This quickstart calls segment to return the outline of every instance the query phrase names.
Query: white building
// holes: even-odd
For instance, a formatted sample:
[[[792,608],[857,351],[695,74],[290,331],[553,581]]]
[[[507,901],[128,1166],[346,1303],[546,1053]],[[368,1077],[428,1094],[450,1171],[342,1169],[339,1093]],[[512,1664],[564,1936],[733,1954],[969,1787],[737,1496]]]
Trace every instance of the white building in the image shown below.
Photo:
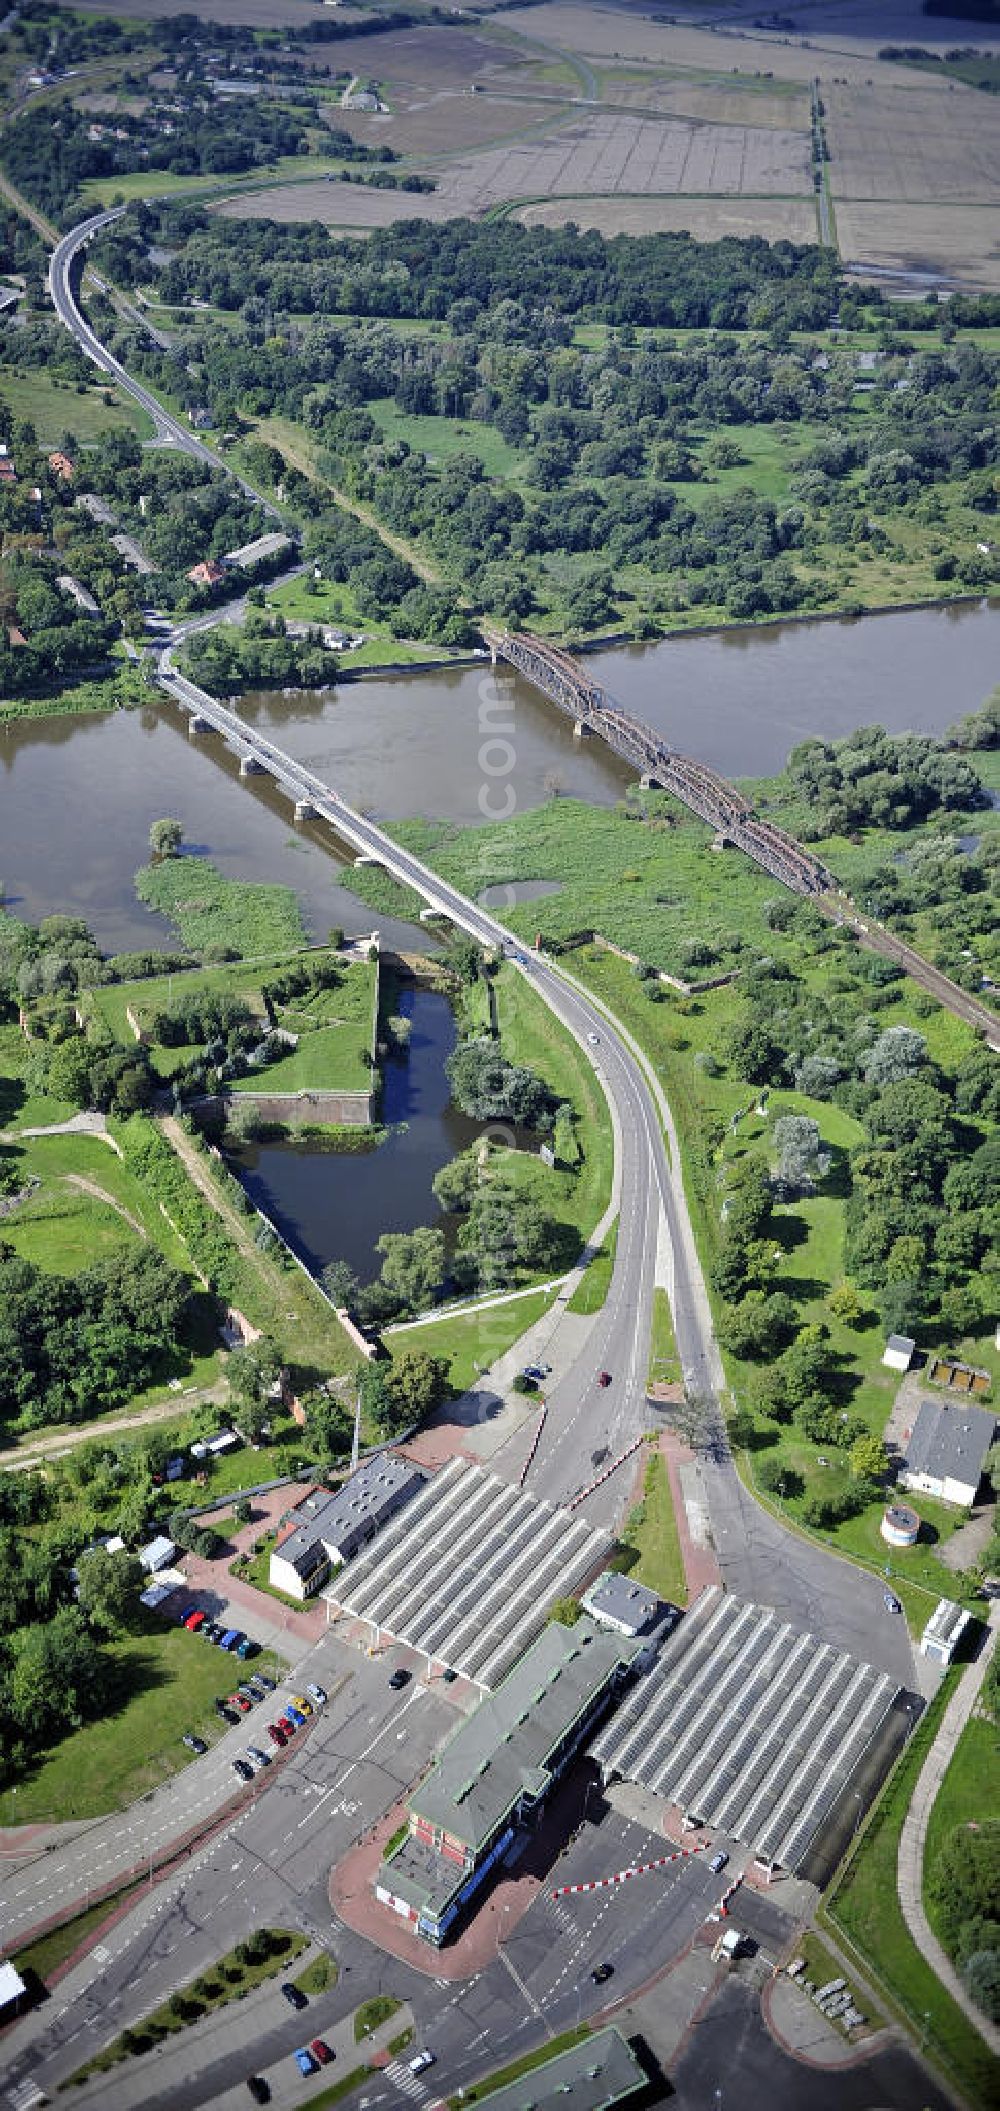
[[[150,1574],[155,1574],[171,1565],[177,1553],[176,1544],[166,1536],[159,1536],[138,1550],[138,1559],[142,1567]]]
[[[958,1644],[972,1616],[954,1601],[941,1599],[925,1628],[920,1643],[921,1653],[945,1665],[952,1661]]]
[[[269,1568],[270,1585],[302,1600],[319,1590],[334,1566],[340,1566],[352,1558],[425,1483],[419,1470],[393,1455],[383,1454],[365,1463],[337,1492],[327,1495],[315,1490],[297,1507],[292,1528],[272,1551]]]
[[[882,1358],[883,1367],[897,1370],[905,1373],[910,1369],[915,1347],[915,1339],[898,1334],[890,1334],[887,1339]]]
[[[903,1455],[898,1475],[899,1485],[969,1508],[976,1500],[987,1454],[993,1441],[997,1421],[992,1411],[974,1407],[966,1401],[954,1402],[925,1398],[921,1402],[911,1431],[903,1441]]]

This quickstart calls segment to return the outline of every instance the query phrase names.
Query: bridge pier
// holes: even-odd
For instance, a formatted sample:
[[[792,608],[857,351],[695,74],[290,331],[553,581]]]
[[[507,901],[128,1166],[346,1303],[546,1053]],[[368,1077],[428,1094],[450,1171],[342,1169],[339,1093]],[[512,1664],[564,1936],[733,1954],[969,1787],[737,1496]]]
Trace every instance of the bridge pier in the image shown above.
[[[593,729],[589,722],[580,718],[575,718],[573,726],[573,738],[582,740],[592,735]]]
[[[643,772],[640,777],[640,787],[644,789],[663,789],[662,780],[650,772]]]
[[[294,818],[296,822],[304,822],[315,817],[316,809],[309,799],[296,799],[294,807]]]
[[[256,774],[267,774],[265,767],[256,757],[248,753],[240,756],[239,769],[240,777],[244,779]]]
[[[211,730],[210,720],[194,712],[189,716],[188,731],[188,737],[193,738]]]

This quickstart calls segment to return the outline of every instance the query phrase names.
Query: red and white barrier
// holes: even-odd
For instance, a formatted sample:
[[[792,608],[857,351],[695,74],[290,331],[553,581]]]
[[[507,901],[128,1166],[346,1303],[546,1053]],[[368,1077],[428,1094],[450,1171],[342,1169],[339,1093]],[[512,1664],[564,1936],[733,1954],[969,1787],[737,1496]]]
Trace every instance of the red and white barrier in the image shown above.
[[[721,1918],[728,1918],[728,1903],[743,1881],[743,1875],[741,1871],[735,1878],[723,1894],[719,1904],[718,1911]]]
[[[523,1487],[536,1454],[546,1419],[548,1410],[547,1403],[543,1403],[541,1412],[528,1454],[518,1480],[518,1486]]]
[[[583,1502],[619,1468],[646,1440],[645,1435],[640,1435],[589,1484],[565,1506],[570,1513]]]
[[[624,1883],[634,1877],[654,1871],[682,1859],[706,1852],[704,1845],[696,1845],[639,1865],[633,1865],[621,1871],[600,1878],[559,1887],[549,1895],[554,1900],[564,1896],[590,1892]]]

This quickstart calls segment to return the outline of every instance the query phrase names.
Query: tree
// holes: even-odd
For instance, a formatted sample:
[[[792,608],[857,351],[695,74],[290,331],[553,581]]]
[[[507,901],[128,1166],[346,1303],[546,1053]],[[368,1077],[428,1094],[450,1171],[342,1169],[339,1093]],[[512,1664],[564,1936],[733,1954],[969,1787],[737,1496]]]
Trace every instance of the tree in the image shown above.
[[[856,1478],[865,1478],[882,1481],[888,1469],[888,1457],[884,1443],[876,1436],[869,1433],[858,1436],[852,1443],[849,1456],[851,1471]]]
[[[463,1212],[469,1209],[479,1181],[479,1169],[476,1151],[470,1149],[442,1166],[432,1180],[432,1191],[443,1209],[450,1213]]]
[[[391,1391],[404,1423],[424,1420],[443,1399],[447,1390],[448,1359],[432,1355],[422,1350],[411,1349],[403,1352],[394,1362]]]
[[[894,1026],[889,1028],[877,1039],[868,1053],[862,1070],[867,1083],[879,1088],[911,1076],[920,1069],[926,1058],[927,1045],[924,1037],[906,1026]]]
[[[954,1947],[964,1923],[977,1915],[988,1916],[994,1913],[1000,1890],[1000,1820],[984,1819],[973,1825],[960,1825],[951,1831],[942,1844],[925,1879],[926,1888],[937,1907],[940,1930],[947,1947]]]
[[[175,819],[166,817],[154,821],[150,826],[149,835],[150,848],[154,855],[163,858],[177,856],[183,840],[183,831],[181,823]]]
[[[144,1584],[144,1573],[137,1558],[126,1551],[110,1553],[99,1547],[80,1562],[77,1592],[77,1603],[91,1629],[108,1637],[128,1629],[134,1620],[139,1596]]]
[[[967,1959],[962,1969],[962,1976],[969,1994],[978,2007],[994,2022],[1000,2022],[1000,1942],[995,1948],[974,1951]]]
[[[764,1457],[756,1468],[757,1481],[764,1490],[778,1495],[783,1501],[802,1493],[803,1485],[802,1477],[779,1457]]]
[[[460,1042],[447,1059],[445,1067],[455,1100],[463,1112],[479,1120],[504,1120],[532,1128],[545,1126],[551,1103],[551,1096],[545,1083],[528,1068],[509,1063],[491,1037],[483,1036]]]
[[[549,1607],[547,1617],[548,1623],[558,1623],[568,1627],[574,1626],[581,1616],[582,1608],[578,1600],[571,1596],[556,1597]]]
[[[821,1152],[821,1138],[818,1124],[807,1116],[789,1115],[780,1117],[774,1124],[773,1137],[778,1156],[778,1179],[791,1188],[810,1190],[816,1178],[825,1174],[829,1167],[829,1154]]]
[[[226,1374],[231,1392],[240,1403],[263,1400],[278,1378],[282,1367],[280,1355],[274,1342],[267,1335],[261,1335],[257,1341],[239,1346],[230,1353],[226,1367]]]
[[[982,1320],[982,1308],[979,1296],[971,1285],[954,1285],[943,1292],[940,1299],[940,1318],[952,1340],[958,1340],[965,1336],[975,1334]]]
[[[410,1233],[384,1233],[377,1242],[377,1249],[382,1256],[381,1281],[402,1309],[418,1313],[433,1304],[444,1284],[446,1269],[444,1235],[438,1228],[419,1227]]]
[[[827,1300],[828,1309],[832,1316],[842,1323],[854,1327],[865,1313],[864,1303],[855,1285],[850,1281],[845,1279],[832,1290]]]
[[[336,1309],[351,1308],[358,1286],[358,1279],[354,1271],[345,1260],[340,1259],[326,1265],[322,1271],[321,1278],[322,1287]]]

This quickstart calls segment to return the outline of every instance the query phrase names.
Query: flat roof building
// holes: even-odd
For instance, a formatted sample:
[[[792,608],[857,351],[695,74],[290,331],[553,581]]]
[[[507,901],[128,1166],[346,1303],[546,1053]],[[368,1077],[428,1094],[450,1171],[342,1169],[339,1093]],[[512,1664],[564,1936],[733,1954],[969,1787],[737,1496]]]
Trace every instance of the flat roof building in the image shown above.
[[[385,1453],[365,1463],[338,1491],[325,1495],[315,1489],[298,1506],[287,1535],[277,1543],[270,1557],[269,1578],[272,1586],[303,1599],[321,1588],[334,1565],[341,1566],[364,1548],[401,1507],[425,1485],[424,1476],[415,1466]]]
[[[227,566],[249,569],[261,563],[269,561],[290,547],[290,538],[283,531],[272,531],[262,535],[246,545],[226,553],[224,561]]]
[[[479,2098],[492,2111],[606,2111],[647,2088],[650,2080],[632,2048],[617,2028],[610,2026],[536,2066],[515,2080]]]
[[[158,1536],[138,1550],[138,1560],[143,1568],[152,1575],[171,1565],[177,1553],[177,1545],[166,1536]]]
[[[664,1602],[652,1591],[634,1581],[626,1574],[608,1569],[584,1593],[581,1602],[584,1608],[601,1625],[619,1633],[634,1637],[649,1633],[664,1609]]]
[[[492,1694],[458,1727],[409,1801],[409,1836],[381,1868],[376,1896],[414,1924],[419,1934],[439,1946],[460,1911],[521,1832],[539,1816],[548,1795],[629,1675],[640,1647],[634,1641],[605,1632],[584,1616],[572,1628],[552,1621]]]
[[[994,1412],[971,1406],[965,1401],[954,1402],[925,1398],[921,1401],[911,1432],[904,1442],[904,1451],[897,1478],[901,1485],[969,1508],[974,1503],[996,1428]]]
[[[941,1599],[922,1633],[920,1652],[945,1666],[952,1661],[959,1642],[970,1622],[971,1615],[955,1601]]]

